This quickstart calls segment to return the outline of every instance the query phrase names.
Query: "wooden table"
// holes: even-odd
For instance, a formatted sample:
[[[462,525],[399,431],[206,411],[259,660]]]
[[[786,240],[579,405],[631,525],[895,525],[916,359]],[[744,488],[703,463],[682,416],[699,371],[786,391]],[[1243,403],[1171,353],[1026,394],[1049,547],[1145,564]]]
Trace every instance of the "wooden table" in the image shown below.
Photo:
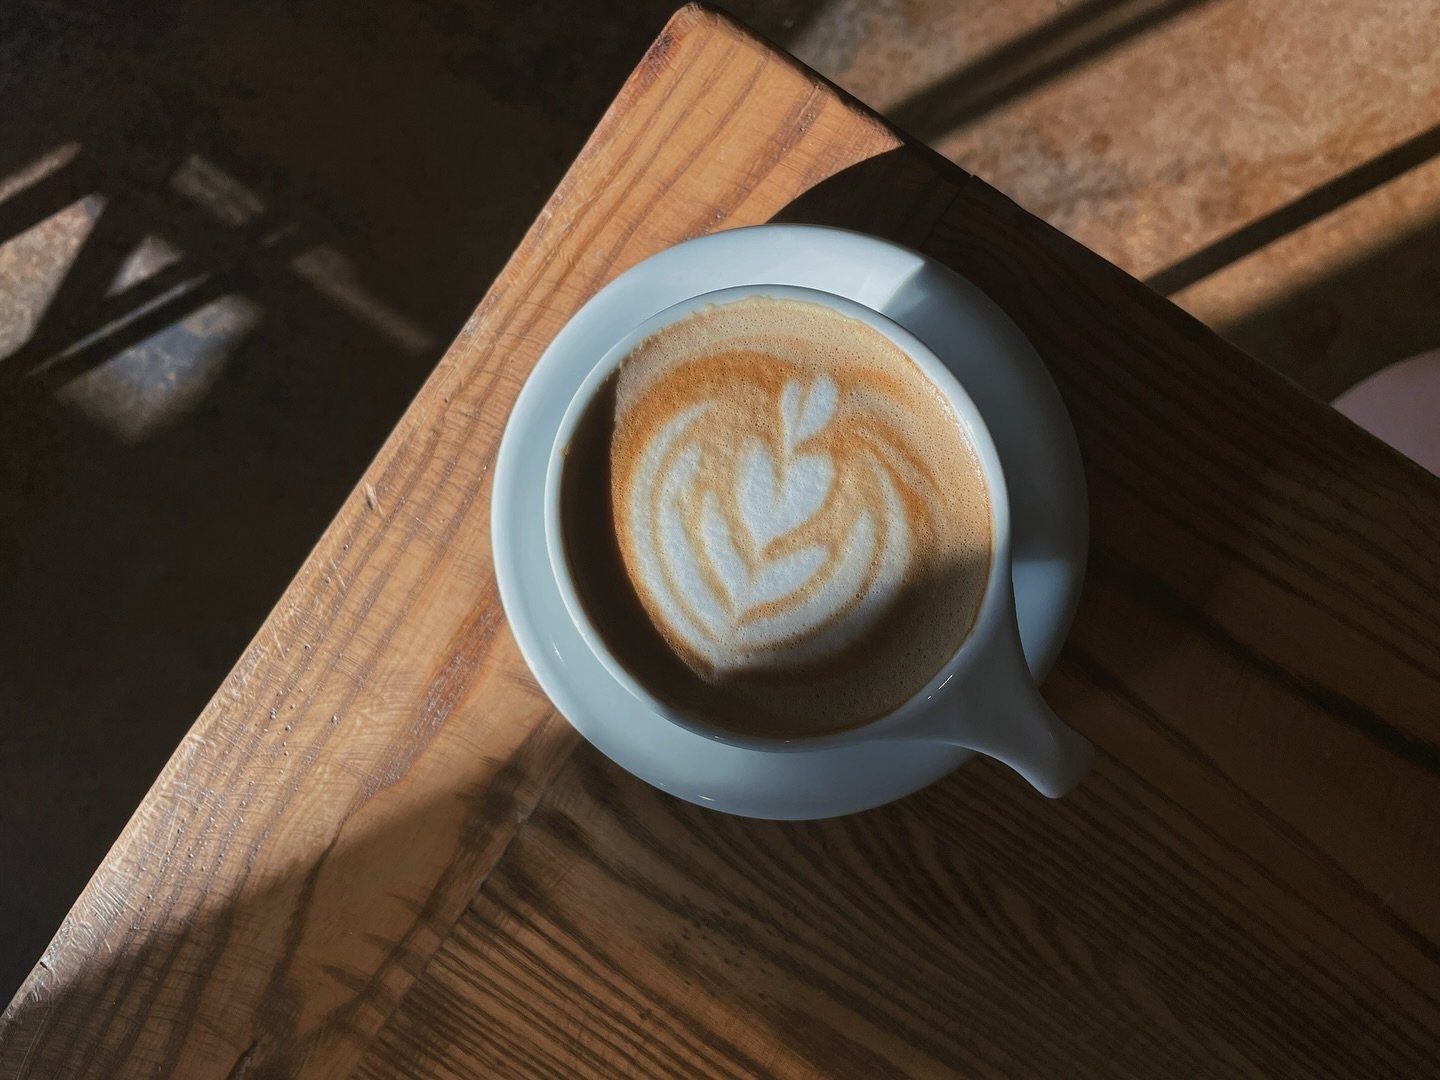
[[[650,49],[517,252],[124,831],[4,1017],[0,1075],[34,1077],[762,1076],[1426,1076],[1440,1059],[1440,485],[1108,264],[900,134],[797,63],[702,8],[685,8]],[[554,331],[607,279],[662,247],[707,231],[776,219],[843,224],[893,238],[951,264],[1003,304],[1051,366],[1076,420],[1091,483],[1094,556],[1073,636],[1045,691],[1058,711],[1101,748],[1095,774],[1065,802],[1048,803],[999,765],[982,761],[896,806],[819,824],[762,823],[721,816],[656,793],[582,745],[528,677],[498,607],[488,544],[489,479],[497,441],[518,387]]]

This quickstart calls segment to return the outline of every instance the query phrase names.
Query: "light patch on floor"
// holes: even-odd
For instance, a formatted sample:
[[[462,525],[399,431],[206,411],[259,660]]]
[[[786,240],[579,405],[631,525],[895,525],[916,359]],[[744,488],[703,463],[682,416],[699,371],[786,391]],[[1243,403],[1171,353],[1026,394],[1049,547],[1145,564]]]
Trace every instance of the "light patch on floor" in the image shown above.
[[[183,254],[179,249],[159,235],[146,235],[136,246],[119,269],[115,279],[105,293],[106,297],[112,297],[151,277],[179,261]]]
[[[290,267],[298,276],[338,307],[381,334],[391,342],[411,353],[419,353],[433,343],[430,335],[420,326],[366,288],[353,264],[343,253],[328,245],[317,245],[291,259]]]
[[[262,307],[242,295],[228,295],[208,303],[188,316],[65,383],[55,397],[113,435],[119,442],[133,444],[147,439],[200,405],[221,375],[227,361],[260,321]]]
[[[20,350],[33,335],[105,206],[101,196],[88,196],[74,202],[42,221],[0,244],[0,364]]]
[[[77,143],[65,143],[41,155],[25,166],[0,179],[0,203],[57,172],[75,159],[81,150]]]
[[[212,162],[197,154],[192,154],[182,162],[170,179],[170,187],[205,209],[218,221],[225,225],[237,228],[248,224],[260,217],[266,207],[260,196],[240,181]]]

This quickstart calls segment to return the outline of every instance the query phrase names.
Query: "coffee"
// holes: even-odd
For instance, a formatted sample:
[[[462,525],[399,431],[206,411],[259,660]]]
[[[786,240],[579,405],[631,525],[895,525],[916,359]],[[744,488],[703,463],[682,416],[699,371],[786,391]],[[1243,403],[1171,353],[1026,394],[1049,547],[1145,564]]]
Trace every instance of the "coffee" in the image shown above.
[[[979,460],[948,400],[904,351],[871,326],[815,302],[750,296],[703,309],[640,342],[596,396],[567,449],[560,506],[567,559],[585,610],[613,655],[651,692],[682,712],[718,727],[748,735],[794,738],[849,729],[890,712],[924,686],[963,642],[975,620],[991,558],[991,511]]]

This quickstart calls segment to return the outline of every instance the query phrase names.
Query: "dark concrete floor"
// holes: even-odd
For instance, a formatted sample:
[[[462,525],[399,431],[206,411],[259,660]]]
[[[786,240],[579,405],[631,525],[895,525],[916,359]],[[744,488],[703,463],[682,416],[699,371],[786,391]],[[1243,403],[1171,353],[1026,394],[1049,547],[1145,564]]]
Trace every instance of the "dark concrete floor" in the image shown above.
[[[0,273],[10,306],[0,324],[0,452],[0,998],[8,999],[155,775],[490,282],[673,4],[359,2],[211,4],[186,0],[110,7],[18,0],[0,14],[0,178],[50,171],[0,202]],[[740,12],[778,38],[812,6],[800,1]],[[63,283],[53,295],[30,295],[60,260]],[[111,292],[120,274],[139,282]]]
[[[622,80],[678,1],[500,3],[495,0],[262,0],[230,5],[174,0],[125,7],[14,0],[0,14],[0,1000],[21,980],[138,800],[517,242]],[[1179,300],[1324,396],[1404,353],[1440,345],[1436,234],[1440,213],[1440,70],[1433,0],[1378,6],[1351,0],[727,0],[723,5],[1127,269],[1156,280]]]

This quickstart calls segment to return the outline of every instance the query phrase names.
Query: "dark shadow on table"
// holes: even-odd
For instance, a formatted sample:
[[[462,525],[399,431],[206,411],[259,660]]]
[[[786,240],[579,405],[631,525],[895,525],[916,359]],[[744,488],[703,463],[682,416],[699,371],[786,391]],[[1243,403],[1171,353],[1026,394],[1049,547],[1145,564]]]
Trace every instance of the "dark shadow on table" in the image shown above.
[[[1168,808],[1166,794],[1110,763],[1060,803],[1043,799],[1002,766],[982,761],[898,803],[857,815],[811,822],[768,822],[726,816],[650,788],[582,745],[491,875],[432,968],[434,985],[400,1004],[385,1038],[395,1076],[416,1049],[427,1073],[517,1075],[532,1061],[574,1061],[586,1075],[686,1075],[685,1054],[700,1055],[714,1075],[804,1074],[831,1077],[987,1075],[1166,1076],[1301,1075],[1338,1064],[1410,1060],[1413,1018],[1402,1033],[1359,1022],[1369,988],[1311,983],[1317,943],[1275,928],[1274,916],[1238,886],[1267,874],[1239,844],[1207,842],[1200,826]],[[1328,936],[1319,948],[1346,949]]]
[[[694,993],[664,1003],[677,1030],[704,1031],[684,1002],[723,1002],[725,1038],[746,1050],[780,1044],[820,1075],[886,1075],[877,1032],[928,1058],[925,1070],[1046,1075],[1046,1045],[1076,1074],[1139,1076],[1402,1070],[1426,1056],[1423,1009],[1389,1032],[1359,1018],[1393,991],[1383,978],[1326,981],[1316,971],[1346,971],[1356,941],[1434,959],[1437,948],[1415,915],[1419,878],[1404,909],[1379,892],[1325,828],[1297,829],[1280,794],[1315,790],[1314,758],[1273,753],[1259,781],[1234,765],[1263,714],[1223,715],[1185,656],[1216,654],[1261,699],[1286,700],[1288,724],[1310,709],[1389,752],[1397,768],[1440,769],[1437,748],[1412,734],[1404,706],[1373,711],[1278,655],[1253,624],[1236,634],[1234,577],[1305,594],[1305,578],[1274,573],[1272,549],[1292,553],[1274,522],[1303,515],[1277,501],[1312,480],[1332,483],[1359,515],[1370,493],[1346,490],[1341,452],[1304,439],[1326,424],[1305,424],[1301,439],[1269,440],[1260,475],[1223,474],[1231,450],[1292,415],[1295,391],[1155,293],[1029,217],[983,184],[906,147],[849,167],[795,199],[775,220],[862,229],[923,251],[977,284],[1010,315],[1048,363],[1071,412],[1087,464],[1092,525],[1089,573],[1072,637],[1045,692],[1059,714],[1095,738],[1102,751],[1094,772],[1065,800],[1047,803],[998,763],[981,759],[903,801],[852,817],[808,823],[736,821],[649,790],[586,746],[578,751],[466,917],[485,927],[562,927],[564,943],[609,944],[586,961],[647,1002],[643,979],[626,983],[626,957],[651,955]],[[1384,319],[1383,290],[1434,273],[1435,223],[1331,278],[1325,286],[1371,322]],[[396,1027],[416,1039],[502,1016],[500,1009],[434,994],[424,1010],[403,1008]],[[591,867],[605,878],[607,924],[596,929],[584,903],[545,890],[558,865]],[[1285,627],[1289,656],[1333,649],[1350,624],[1320,603],[1309,621]],[[1255,317],[1254,327],[1303,326],[1308,292]],[[1302,884],[1317,879],[1364,918],[1346,925]],[[537,971],[549,952],[519,929],[505,947]],[[456,950],[446,956],[474,981],[490,970]],[[1169,391],[1185,395],[1186,409],[1156,408]],[[1411,661],[1433,664],[1422,642],[1407,642]],[[1214,476],[1214,493],[1188,482],[1195,474]],[[1415,341],[1435,323],[1421,315]]]
[[[676,5],[673,0],[629,4],[453,2],[206,5],[198,0],[104,7],[18,0],[0,21],[0,521],[0,999],[19,981],[117,832],[510,253],[622,81]],[[739,3],[735,11],[778,39],[803,28],[818,2]]]
[[[1277,443],[1260,476],[1229,475],[1225,446],[1244,446],[1275,420],[1296,388],[1262,372],[1247,374],[1250,358],[1137,281],[1119,289],[1124,276],[1097,256],[1034,220],[978,179],[944,180],[931,158],[897,149],[842,171],[793,201],[776,219],[856,228],[911,245],[975,283],[1011,317],[1049,366],[1075,424],[1087,475],[1091,550],[1076,626],[1105,634],[1124,623],[1113,614],[1116,604],[1157,628],[1155,634],[1139,630],[1107,652],[1108,671],[1073,646],[1061,661],[1118,698],[1182,643],[1200,641],[1250,667],[1264,680],[1286,689],[1296,674],[1268,657],[1265,646],[1234,640],[1211,610],[1211,595],[1239,571],[1289,594],[1307,585],[1270,568],[1277,491],[1334,479],[1340,485],[1355,462],[1344,448],[1306,441]],[[1232,327],[1226,334],[1284,371],[1302,365],[1307,348],[1332,364],[1341,349],[1357,380],[1387,363],[1440,344],[1440,315],[1429,301],[1440,281],[1440,222],[1431,219],[1404,237]],[[1435,767],[1435,750],[1412,739],[1401,725],[1334,694],[1330,707],[1379,746],[1426,767]],[[1187,388],[1186,424],[1203,426],[1203,438],[1181,433],[1163,406],[1169,380],[1182,381],[1173,361],[1186,354],[1194,358],[1183,374],[1212,381],[1207,395]],[[1286,628],[1293,654],[1311,634],[1318,648],[1334,648],[1338,625],[1328,617]],[[1213,491],[1198,489],[1180,497],[1191,476],[1214,469]],[[1153,436],[1142,451],[1122,440],[1141,429]],[[1236,401],[1222,408],[1217,389],[1233,380]],[[1137,557],[1147,544],[1186,554]],[[1415,663],[1427,663],[1424,645],[1405,646]],[[1347,495],[1356,514],[1371,491]],[[968,201],[959,214],[949,199]]]
[[[779,1050],[823,1076],[883,1076],[921,1060],[928,1070],[1045,1073],[1062,1057],[1080,1074],[1187,1075],[1270,1074],[1340,1061],[1404,1060],[1402,1017],[1367,1025],[1368,986],[1312,983],[1297,1001],[1295,985],[1314,978],[1315,941],[1274,921],[1305,899],[1267,893],[1279,914],[1249,895],[1275,875],[1235,843],[1176,813],[1165,791],[1109,762],[1064,802],[1046,801],[1000,765],[982,761],[907,799],[863,814],[812,822],[755,822],[684,803],[637,780],[582,744],[510,842],[502,835],[517,819],[518,774],[466,788],[343,840],[284,870],[255,861],[243,886],[233,882],[243,851],[225,846],[227,872],[212,884],[214,846],[171,880],[211,899],[183,921],[167,911],[168,894],[127,896],[104,941],[73,923],[0,1026],[0,1074],[16,1080],[154,1075],[183,1075],[288,1077],[361,1043],[364,1076],[438,1075],[529,1074],[536,1060],[568,1063],[567,1073],[684,1075],[673,1064],[694,1047],[737,1074],[763,1075]],[[222,835],[239,808],[198,790],[167,797],[186,838]],[[416,838],[455,838],[439,888],[427,891],[395,870],[412,862]],[[236,1005],[222,1005],[235,963],[263,988]],[[245,810],[263,816],[269,792]]]
[[[516,800],[531,782],[512,764],[487,779],[415,805],[369,830],[313,846],[310,859],[280,869],[244,849],[254,843],[235,818],[264,819],[283,795],[285,772],[267,773],[255,762],[259,786],[221,795],[187,786],[164,801],[192,855],[168,875],[167,890],[126,893],[123,881],[91,898],[99,912],[116,903],[123,914],[101,926],[67,921],[40,964],[0,1018],[0,1075],[9,1080],[104,1080],[134,1076],[293,1078],[306,1060],[332,1061],[336,1048],[390,1013],[476,888],[525,810]],[[437,839],[442,848],[419,860],[416,853]],[[151,849],[146,856],[168,862],[170,852]],[[307,752],[292,736],[290,746],[298,759]],[[232,1004],[238,987],[245,1004]]]

